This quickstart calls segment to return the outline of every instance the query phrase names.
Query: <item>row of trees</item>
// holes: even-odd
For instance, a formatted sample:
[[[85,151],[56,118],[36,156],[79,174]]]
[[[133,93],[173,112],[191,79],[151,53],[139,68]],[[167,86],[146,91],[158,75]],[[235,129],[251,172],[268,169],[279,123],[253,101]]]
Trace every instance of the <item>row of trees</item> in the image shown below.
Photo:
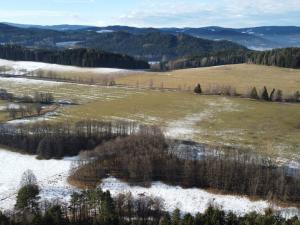
[[[31,76],[35,76],[39,78],[53,80],[57,81],[70,82],[80,83],[87,84],[99,84],[105,86],[115,86],[116,84],[115,78],[115,74],[107,75],[102,74],[97,76],[98,75],[92,74],[87,74],[85,73],[82,77],[82,73],[78,72],[78,73],[74,72],[73,71],[72,76],[65,76],[64,73],[58,71],[54,71],[48,70],[50,71],[43,70],[39,69],[41,70],[33,71],[31,72]]]
[[[161,132],[156,131],[145,134],[137,134],[107,142],[97,147],[92,151],[82,153],[83,162],[79,162],[72,174],[70,179],[91,186],[98,183],[100,179],[105,177],[109,174],[134,184],[147,185],[153,181],[162,181],[174,185],[180,185],[184,187],[194,187],[215,189],[231,193],[252,196],[258,196],[262,198],[289,202],[300,203],[300,178],[299,174],[289,175],[287,168],[278,167],[270,161],[243,152],[231,151],[221,154],[212,155],[208,154],[203,158],[198,158],[196,154],[192,154],[188,157],[181,157],[176,152],[176,146],[170,145],[164,138]]]
[[[40,115],[42,111],[42,105],[40,104],[24,104],[20,105],[17,105],[18,107],[8,105],[6,109],[6,110],[8,113],[10,118],[13,119],[28,117],[30,117],[36,115]]]
[[[0,58],[11,60],[20,61],[33,61],[49,63],[67,65],[77,66],[84,67],[110,67],[114,68],[137,69],[149,69],[149,63],[140,60],[136,60],[130,56],[124,55],[105,52],[100,50],[79,48],[77,49],[55,50],[31,49],[15,45],[0,45]]]
[[[299,225],[300,223],[297,217],[289,219],[285,219],[280,216],[273,213],[271,209],[266,211],[265,214],[250,213],[243,216],[238,216],[231,212],[224,212],[223,210],[209,206],[207,210],[203,213],[198,213],[195,215],[181,213],[179,209],[175,209],[172,213],[166,212],[164,207],[164,203],[162,199],[143,196],[135,198],[129,193],[125,194],[120,194],[113,199],[109,191],[104,192],[99,188],[73,193],[69,202],[62,202],[56,201],[50,202],[40,200],[39,195],[40,190],[35,179],[28,181],[22,185],[17,195],[17,200],[15,205],[15,209],[4,214],[0,212],[0,224],[3,225],[243,225],[247,224],[256,225]],[[32,179],[32,173],[27,173],[30,177]]]
[[[138,128],[136,124],[132,122],[117,121],[113,122],[99,121],[80,121],[75,124],[63,123],[50,123],[26,124],[17,126],[4,124],[0,125],[0,144],[11,147],[29,154],[36,154],[43,158],[47,158],[47,159],[55,157],[72,156],[77,155],[81,150],[92,149],[103,142],[114,138],[128,135],[136,132]]]
[[[52,93],[46,92],[35,92],[33,96],[26,95],[24,96],[16,96],[12,93],[9,92],[5,89],[0,89],[0,100],[15,101],[25,103],[31,103],[48,104],[52,104],[54,101],[54,97]]]
[[[284,96],[282,90],[273,88],[271,92],[270,93],[265,85],[262,90],[258,91],[256,87],[251,88],[248,93],[244,94],[244,95],[237,93],[236,89],[233,87],[229,85],[220,85],[210,86],[206,89],[204,91],[202,87],[199,83],[195,86],[194,91],[194,93],[199,94],[218,95],[233,96],[237,96],[255,99],[257,100],[261,100],[277,102],[300,102],[300,91],[296,91],[293,95],[288,95]]]
[[[41,114],[43,110],[43,105],[46,105],[53,104],[55,100],[53,94],[51,93],[36,92],[33,96],[16,96],[12,93],[11,93],[4,89],[0,89],[0,100],[5,100],[11,102],[16,102],[16,104],[10,104],[6,107],[6,111],[7,111],[10,118],[13,119],[28,117],[36,115],[41,115]]]
[[[253,87],[248,95],[250,96],[247,96],[253,99],[259,99],[267,101],[280,102],[300,102],[300,91],[296,91],[293,95],[290,95],[286,97],[283,96],[283,91],[279,89],[277,90],[273,88],[271,92],[269,93],[268,89],[264,85],[264,87],[259,93],[256,88],[257,87]]]

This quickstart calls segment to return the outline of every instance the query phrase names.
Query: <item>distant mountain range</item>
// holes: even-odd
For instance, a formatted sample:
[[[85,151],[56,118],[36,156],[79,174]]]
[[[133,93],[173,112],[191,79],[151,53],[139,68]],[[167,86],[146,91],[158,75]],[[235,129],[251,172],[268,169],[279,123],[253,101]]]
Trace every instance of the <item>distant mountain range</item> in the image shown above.
[[[194,56],[209,54],[213,54],[222,51],[234,52],[239,51],[247,52],[247,48],[239,44],[224,40],[218,41],[209,40],[196,37],[183,33],[176,33],[166,32],[155,29],[150,29],[130,28],[126,29],[122,27],[108,27],[104,28],[63,25],[52,27],[38,27],[30,25],[15,25],[0,23],[0,43],[5,44],[15,44],[27,47],[34,48],[56,49],[63,48],[80,48],[84,47],[98,49],[108,52],[124,54],[132,56],[138,59],[150,61],[165,61]]]
[[[133,34],[144,34],[158,31],[171,34],[186,34],[194,37],[212,40],[225,40],[234,42],[242,45],[250,49],[259,50],[263,50],[276,48],[293,47],[300,47],[300,27],[292,26],[268,26],[260,27],[240,28],[236,29],[232,28],[214,27],[215,26],[198,28],[140,28],[124,26],[119,26],[97,27],[93,26],[71,25],[57,25],[51,26],[29,25],[5,23],[9,25],[21,28],[32,28],[45,29],[57,31],[92,31],[100,33],[117,32],[121,31]]]

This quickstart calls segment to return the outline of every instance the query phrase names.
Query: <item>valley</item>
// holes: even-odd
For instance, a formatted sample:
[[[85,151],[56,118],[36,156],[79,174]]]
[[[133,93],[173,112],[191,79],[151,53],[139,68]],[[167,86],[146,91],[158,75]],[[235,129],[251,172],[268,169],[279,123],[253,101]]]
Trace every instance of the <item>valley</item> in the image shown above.
[[[192,0],[180,1],[119,1],[103,2],[95,0],[49,1],[29,0],[25,2],[13,0],[1,3],[0,18],[0,225],[300,225],[300,49],[299,4],[293,0],[280,1],[268,0],[262,2],[256,1],[217,0],[213,2]]]

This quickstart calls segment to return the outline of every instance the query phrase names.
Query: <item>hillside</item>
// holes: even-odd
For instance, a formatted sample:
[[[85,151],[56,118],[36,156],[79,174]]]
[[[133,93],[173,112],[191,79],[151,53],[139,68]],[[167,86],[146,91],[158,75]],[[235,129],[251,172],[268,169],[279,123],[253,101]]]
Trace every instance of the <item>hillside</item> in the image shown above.
[[[148,63],[138,60],[126,55],[115,54],[97,50],[80,48],[76,49],[56,50],[30,49],[14,45],[0,45],[0,58],[5,59],[19,61],[30,61],[50,63],[56,64],[77,66],[84,67],[105,67],[112,68],[135,69],[148,69],[149,67]]]
[[[292,26],[270,26],[247,28],[228,28],[212,26],[210,27],[190,28],[164,28],[156,29],[162,32],[176,35],[177,34],[184,34],[199,38],[207,39],[212,40],[226,40],[234,42],[245,46],[248,48],[255,50],[261,50],[277,48],[294,47],[300,47],[300,27]],[[86,29],[93,30],[98,32],[102,30],[119,31],[128,32],[134,34],[144,34],[148,33],[153,32],[154,28],[139,28],[124,26],[110,26],[100,28],[95,27],[91,28],[83,28]]]
[[[7,23],[2,23],[0,26],[0,42],[4,42],[11,41],[18,44],[23,44],[27,46],[52,47],[57,47],[56,43],[66,42],[72,46],[75,40],[77,42],[91,41],[93,40],[103,33],[114,32],[124,32],[136,35],[149,34],[149,33],[158,32],[175,35],[180,34],[184,34],[198,38],[201,38],[211,40],[224,40],[231,41],[244,46],[250,49],[257,50],[263,50],[276,48],[295,47],[300,47],[300,27],[292,26],[267,26],[259,27],[237,28],[228,28],[213,26],[209,27],[191,28],[193,27],[183,28],[144,28],[124,26],[115,26],[99,27],[93,26],[71,25],[66,24],[49,26],[31,25]]]
[[[209,53],[213,53],[218,51],[247,50],[245,47],[226,41],[216,41],[206,40],[182,34],[176,35],[164,33],[153,29],[146,29],[147,32],[141,31],[137,28],[133,28],[127,32],[120,31],[112,33],[109,27],[105,30],[100,30],[97,28],[93,28],[74,30],[70,28],[64,31],[60,31],[47,29],[42,29],[33,27],[23,28],[12,26],[5,24],[0,24],[0,43],[12,43],[28,47],[41,48],[59,48],[82,47],[97,48],[106,51],[117,53],[125,54],[150,61],[156,61],[167,60]],[[122,31],[122,26],[118,28]],[[62,25],[59,29],[63,29]]]
[[[139,58],[145,58],[150,61],[164,61],[172,59],[182,58],[183,57],[200,55],[210,53],[212,54],[221,51],[233,51],[237,50],[246,51],[248,50],[244,47],[228,41],[213,41],[197,38],[182,34],[176,35],[166,34],[159,32],[152,32],[152,33],[136,35],[123,32],[112,32],[108,33],[104,33],[91,40],[84,43],[85,46],[93,48],[97,48],[112,52],[127,54]]]

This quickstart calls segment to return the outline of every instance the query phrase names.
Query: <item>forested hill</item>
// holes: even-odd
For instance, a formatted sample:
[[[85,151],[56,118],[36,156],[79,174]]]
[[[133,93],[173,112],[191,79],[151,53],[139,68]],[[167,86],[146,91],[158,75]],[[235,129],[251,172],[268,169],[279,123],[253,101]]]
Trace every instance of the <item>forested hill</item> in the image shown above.
[[[0,45],[0,58],[9,60],[22,61],[32,61],[65,65],[77,66],[84,67],[107,67],[112,68],[135,69],[149,69],[149,63],[139,60],[137,60],[132,57],[125,55],[110,53],[93,49],[80,48],[76,49],[56,50],[35,49],[31,49],[15,45]]]
[[[226,50],[232,51],[240,49],[247,50],[244,46],[227,41],[218,41],[208,40],[190,36],[185,34],[171,34],[155,29],[146,29],[147,31],[143,32],[139,29],[135,27],[136,32],[118,31],[103,30],[88,28],[85,30],[65,30],[67,31],[33,28],[22,28],[0,23],[0,43],[5,44],[14,44],[32,48],[54,49],[63,48],[92,48],[115,53],[129,55],[133,57],[150,61],[174,60],[175,59]]]
[[[238,44],[227,41],[214,41],[197,38],[183,34],[173,35],[160,32],[153,32],[145,34],[137,34],[137,35],[124,32],[112,32],[108,33],[105,33],[83,43],[85,46],[89,47],[102,49],[111,52],[115,52],[125,54],[140,58],[145,58],[150,61],[164,61],[205,54],[212,54],[221,51],[235,51],[239,50],[246,51],[248,49]]]
[[[187,68],[204,67],[222,65],[231,64],[246,63],[264,65],[271,66],[275,66],[289,68],[300,69],[300,48],[286,48],[282,49],[276,49],[269,51],[222,51],[212,54],[205,54],[192,57],[183,58],[169,61],[161,64],[161,69],[166,70],[182,69]]]
[[[276,66],[290,68],[300,68],[300,48],[286,48],[282,49],[275,49],[270,51],[256,52],[248,53],[247,58],[247,62],[250,63],[266,65],[272,66]]]

